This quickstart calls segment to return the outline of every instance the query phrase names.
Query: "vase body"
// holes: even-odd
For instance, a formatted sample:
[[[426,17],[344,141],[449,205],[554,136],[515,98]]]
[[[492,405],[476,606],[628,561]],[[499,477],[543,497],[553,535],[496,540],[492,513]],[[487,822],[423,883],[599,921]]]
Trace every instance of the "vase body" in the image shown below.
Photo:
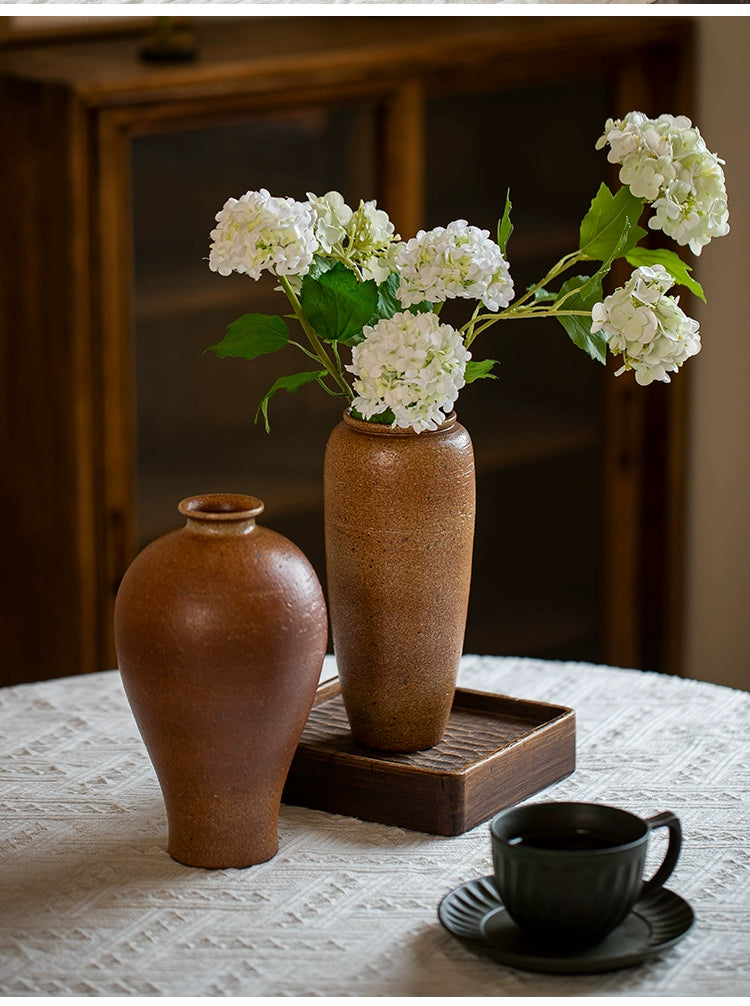
[[[326,450],[324,473],[326,554],[329,614],[343,699],[355,742],[377,750],[412,751],[428,749],[441,741],[450,714],[464,638],[470,583],[475,511],[475,474],[472,444],[467,432],[452,415],[438,430],[420,433],[357,420],[346,414],[330,436]]]
[[[178,508],[187,518],[185,526],[154,541],[137,556],[122,579],[115,605],[115,644],[125,692],[161,787],[167,811],[170,856],[187,865],[209,868],[244,867],[268,860],[278,851],[278,815],[283,785],[315,695],[327,643],[327,614],[321,586],[310,563],[298,548],[281,535],[254,522],[264,505],[254,497],[215,493],[182,501]]]

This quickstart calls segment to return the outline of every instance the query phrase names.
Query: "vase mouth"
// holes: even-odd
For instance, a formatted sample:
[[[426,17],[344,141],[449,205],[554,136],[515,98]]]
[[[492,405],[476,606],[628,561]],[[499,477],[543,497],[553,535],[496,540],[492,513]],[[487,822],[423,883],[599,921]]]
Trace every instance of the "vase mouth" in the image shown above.
[[[447,414],[444,421],[434,430],[425,430],[419,433],[411,427],[394,427],[386,423],[376,423],[355,418],[348,409],[343,412],[343,419],[347,426],[359,432],[377,436],[404,437],[410,437],[443,432],[454,426],[457,420],[456,411]]]
[[[225,523],[250,521],[262,514],[265,508],[263,502],[256,497],[244,494],[224,493],[207,493],[183,499],[178,505],[179,512],[191,520],[206,522],[218,522]]]

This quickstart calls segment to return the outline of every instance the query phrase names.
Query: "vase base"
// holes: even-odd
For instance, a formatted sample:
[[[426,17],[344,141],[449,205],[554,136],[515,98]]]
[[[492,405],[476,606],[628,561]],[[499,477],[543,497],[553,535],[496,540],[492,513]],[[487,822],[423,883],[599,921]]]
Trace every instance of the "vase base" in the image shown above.
[[[274,858],[279,850],[278,840],[274,843],[270,843],[252,850],[239,851],[230,848],[202,849],[192,849],[183,845],[173,847],[168,844],[167,851],[171,858],[182,865],[194,868],[211,869],[243,869],[266,862]]]
[[[386,754],[414,754],[431,750],[442,741],[445,731],[443,730],[423,742],[407,743],[375,741],[352,728],[351,733],[353,743],[364,749],[377,753]]]
[[[237,797],[232,807],[225,808],[223,813],[217,808],[178,812],[176,808],[168,808],[168,836],[167,851],[171,858],[185,866],[207,869],[244,869],[273,859],[279,851],[278,812],[272,808],[265,816],[258,813],[264,795],[258,792],[246,807]]]

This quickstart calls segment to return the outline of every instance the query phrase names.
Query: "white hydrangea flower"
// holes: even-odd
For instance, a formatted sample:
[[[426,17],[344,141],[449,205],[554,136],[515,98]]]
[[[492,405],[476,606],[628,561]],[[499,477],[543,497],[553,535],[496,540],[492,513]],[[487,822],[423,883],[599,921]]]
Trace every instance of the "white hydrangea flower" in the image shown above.
[[[319,198],[313,193],[308,192],[307,197],[315,215],[314,231],[322,251],[329,254],[335,246],[341,242],[346,232],[346,227],[350,223],[353,213],[341,194],[335,191],[331,191]]]
[[[656,213],[649,221],[649,227],[662,231],[682,246],[688,245],[694,254],[700,255],[702,248],[713,238],[729,233],[727,198],[721,159],[709,152],[699,131],[687,117],[666,115],[651,120],[641,112],[629,112],[624,119],[606,121],[604,133],[596,143],[597,150],[609,144],[608,161],[621,164],[619,178],[635,196],[653,204]]]
[[[392,269],[393,242],[399,238],[395,233],[395,228],[385,211],[378,209],[375,201],[362,201],[353,216],[349,229],[350,245],[350,256],[360,265],[363,279],[373,279],[378,283],[385,282]]]
[[[460,335],[449,325],[441,324],[437,316],[431,312],[414,315],[408,312],[401,312],[363,329],[364,340],[352,349],[352,364],[346,368],[355,375],[353,408],[367,420],[390,409],[395,417],[392,427],[412,428],[417,432],[436,429],[451,411],[460,389],[464,386],[465,367],[471,355],[466,349]]]
[[[499,247],[490,237],[489,232],[470,225],[464,219],[450,223],[446,228],[438,227],[428,232],[422,231],[396,250],[395,264],[401,275],[398,297],[404,307],[424,302],[440,303],[449,298],[466,298],[482,301],[489,310],[495,311],[508,306],[514,292],[508,266]]]
[[[378,209],[375,201],[361,201],[357,210],[353,210],[346,203],[342,195],[334,190],[321,197],[307,192],[309,203],[315,213],[315,234],[324,253],[348,266],[358,273],[362,280],[374,279],[378,284],[386,280],[392,268],[391,255],[391,244],[398,239],[393,224],[385,211]]]
[[[218,225],[210,234],[212,241],[209,260],[210,269],[226,277],[233,272],[243,273],[257,280],[264,269],[275,275],[305,275],[319,244],[313,232],[314,215],[310,205],[288,198],[272,197],[266,189],[246,192],[240,199],[230,198],[216,217]]]
[[[634,370],[637,384],[648,385],[654,380],[669,382],[669,372],[676,372],[685,360],[698,353],[701,347],[698,323],[684,314],[678,303],[678,298],[665,295],[675,281],[663,266],[658,265],[651,267],[641,267],[635,270],[626,284],[592,308],[592,334],[603,329],[611,352],[623,354],[623,366],[616,372],[618,376],[627,370]]]

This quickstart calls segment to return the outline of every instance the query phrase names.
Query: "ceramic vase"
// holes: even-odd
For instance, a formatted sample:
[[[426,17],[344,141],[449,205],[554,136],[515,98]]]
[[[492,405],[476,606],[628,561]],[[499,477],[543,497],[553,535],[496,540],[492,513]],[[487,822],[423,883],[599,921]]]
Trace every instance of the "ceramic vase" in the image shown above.
[[[118,663],[126,695],[159,781],[167,810],[169,855],[185,865],[209,868],[245,867],[268,860],[278,851],[278,816],[283,785],[315,695],[327,643],[327,614],[321,586],[311,564],[297,547],[281,535],[256,523],[264,504],[252,496],[215,494],[184,499],[178,506],[187,523],[148,545],[129,566],[116,597],[115,636]]]
[[[475,515],[475,474],[472,444],[467,432],[452,414],[437,430],[420,432],[356,420],[346,412],[327,443],[324,470],[325,530],[329,614],[342,695],[354,742],[372,749],[403,752],[430,749],[442,739],[449,718],[463,644],[469,595]]]

